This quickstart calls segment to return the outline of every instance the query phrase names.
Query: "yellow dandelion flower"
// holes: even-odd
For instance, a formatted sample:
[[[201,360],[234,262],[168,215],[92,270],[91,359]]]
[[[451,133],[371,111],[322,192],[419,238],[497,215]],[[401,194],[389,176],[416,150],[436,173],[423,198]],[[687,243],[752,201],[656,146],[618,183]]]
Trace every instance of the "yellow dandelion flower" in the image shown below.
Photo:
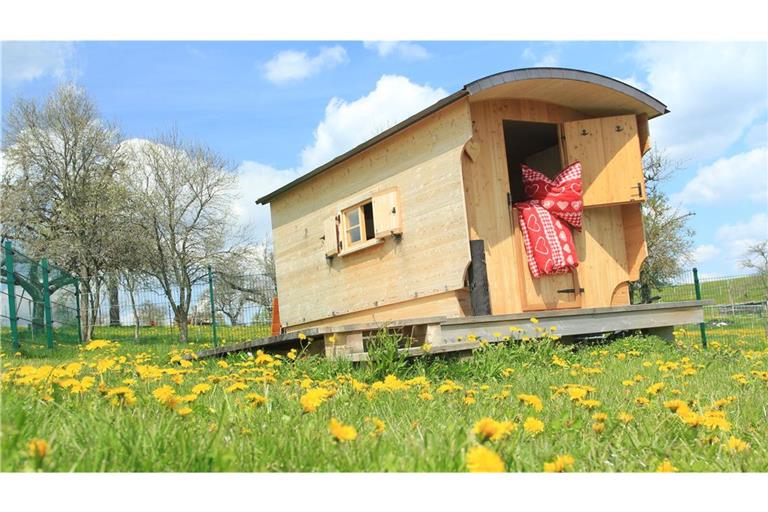
[[[48,449],[48,443],[43,439],[35,438],[28,441],[28,451],[30,456],[38,459],[42,459],[46,456]]]
[[[248,389],[249,386],[244,382],[236,382],[226,388],[225,391],[227,393],[233,393],[237,391],[242,391]]]
[[[421,345],[422,352],[428,353],[430,352],[432,348],[432,344],[426,342]]]
[[[506,470],[504,462],[498,454],[492,450],[484,446],[476,446],[468,450],[466,458],[467,469],[471,472],[503,472]]]
[[[651,395],[655,395],[659,393],[660,391],[664,389],[665,385],[665,383],[661,382],[657,382],[646,389],[647,394]]]
[[[308,390],[305,394],[300,397],[300,404],[305,412],[308,413],[315,412],[320,405],[328,398],[333,395],[333,392],[324,388],[313,388]]]
[[[587,399],[585,400],[581,400],[577,401],[578,404],[583,407],[587,409],[593,409],[598,407],[602,404],[599,400],[591,399]]]
[[[294,348],[287,353],[287,355],[288,359],[293,360],[295,360],[297,356],[297,350]]]
[[[626,424],[630,423],[634,418],[634,416],[626,412],[620,412],[617,417],[621,421]]]
[[[508,421],[499,422],[489,417],[484,417],[474,424],[473,431],[478,437],[482,441],[489,439],[495,441],[501,440],[513,431],[517,429],[517,425],[515,423]]]
[[[734,436],[731,436],[727,443],[728,450],[735,453],[745,452],[744,451],[748,450],[750,445],[744,441],[739,439]]]
[[[175,389],[168,385],[164,385],[159,388],[155,389],[152,394],[159,402],[167,406],[175,395]]]
[[[677,412],[681,407],[688,407],[685,401],[678,399],[672,399],[674,400],[664,401],[663,406],[673,412]]]
[[[603,422],[607,420],[608,419],[608,415],[606,413],[602,412],[598,412],[594,414],[593,413],[592,419],[599,422]]]
[[[544,424],[541,420],[531,417],[527,417],[523,425],[524,430],[528,433],[534,436],[544,431]]]
[[[463,403],[467,405],[471,405],[476,403],[476,399],[472,396],[470,395],[464,396]]]
[[[531,317],[530,320],[530,322],[534,324],[538,324],[539,322],[539,320],[535,317]]]
[[[563,455],[557,456],[553,462],[544,463],[544,472],[563,472],[567,470],[572,470],[573,466],[575,462],[574,458],[570,455]]]
[[[250,404],[254,406],[259,406],[264,404],[267,402],[267,398],[264,396],[254,392],[255,393],[248,393],[244,395],[244,398],[249,401]]]
[[[199,395],[207,392],[211,390],[212,388],[213,387],[209,384],[205,383],[199,383],[192,387],[191,392],[197,395]]]
[[[637,397],[635,400],[636,405],[641,406],[645,406],[649,404],[650,402],[650,400],[645,397]]]
[[[421,400],[429,401],[433,400],[433,395],[427,391],[424,391],[419,394],[419,398],[423,399]]]
[[[176,412],[183,417],[193,412],[192,408],[187,406],[179,408]]]
[[[226,360],[221,360],[217,362],[217,365],[222,368],[225,369],[229,367],[229,365]]]
[[[592,424],[592,430],[597,433],[602,433],[605,429],[605,424],[602,422],[597,422]]]
[[[298,339],[303,341],[307,339],[307,336],[303,333],[299,333],[298,335]]]
[[[329,425],[329,431],[331,434],[337,441],[342,442],[355,440],[357,436],[357,430],[352,426],[342,424],[334,418],[331,418]]]
[[[667,459],[666,459],[657,467],[656,472],[676,472],[679,470]]]
[[[541,411],[543,409],[543,405],[541,399],[537,395],[527,394],[518,394],[517,397],[520,401],[532,407],[537,411]]]
[[[376,417],[366,418],[366,420],[370,422],[374,427],[374,429],[371,433],[371,436],[377,437],[384,433],[385,429],[385,425],[384,421]]]

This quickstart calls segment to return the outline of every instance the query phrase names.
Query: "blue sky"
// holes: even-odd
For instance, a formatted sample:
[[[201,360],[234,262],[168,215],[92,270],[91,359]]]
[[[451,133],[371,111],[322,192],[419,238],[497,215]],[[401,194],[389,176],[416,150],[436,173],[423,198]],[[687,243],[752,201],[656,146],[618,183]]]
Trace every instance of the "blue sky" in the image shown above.
[[[768,69],[768,46],[764,43],[586,42],[427,42],[367,43],[346,41],[298,42],[152,42],[4,43],[2,49],[2,110],[5,114],[15,97],[43,98],[61,81],[73,80],[85,88],[98,105],[103,117],[120,125],[125,138],[151,138],[174,126],[187,138],[204,142],[231,160],[241,173],[237,215],[261,237],[269,232],[268,210],[253,204],[254,199],[326,161],[479,77],[509,69],[545,65],[583,69],[621,79],[650,93],[669,106],[671,113],[651,122],[652,142],[682,162],[683,170],[665,187],[680,207],[696,213],[691,224],[696,231],[696,263],[705,275],[743,273],[737,262],[746,245],[768,237]]]

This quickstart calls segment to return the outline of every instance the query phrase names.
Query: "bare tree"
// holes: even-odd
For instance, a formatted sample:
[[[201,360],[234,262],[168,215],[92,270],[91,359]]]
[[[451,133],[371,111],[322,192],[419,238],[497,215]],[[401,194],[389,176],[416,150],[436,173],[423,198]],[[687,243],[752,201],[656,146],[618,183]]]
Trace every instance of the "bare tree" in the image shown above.
[[[768,240],[764,240],[749,246],[744,254],[740,263],[743,268],[755,271],[761,281],[766,299],[768,299]]]
[[[144,235],[151,243],[144,256],[144,271],[159,283],[169,303],[179,330],[180,342],[186,342],[188,338],[189,313],[193,286],[204,279],[209,265],[238,250],[244,238],[237,231],[230,211],[237,177],[226,160],[205,146],[183,142],[174,131],[153,141],[134,145],[131,178],[135,212],[139,212],[139,225],[144,229]]]
[[[99,295],[105,273],[120,268],[124,259],[131,257],[130,241],[133,237],[125,228],[131,224],[125,220],[131,211],[126,207],[128,196],[115,177],[125,169],[125,160],[119,144],[119,133],[115,127],[102,121],[95,106],[83,90],[73,85],[61,85],[43,102],[18,99],[7,112],[3,129],[3,150],[6,168],[2,178],[2,190],[0,194],[0,221],[3,238],[16,239],[33,258],[46,257],[65,269],[73,270],[80,276],[83,315],[81,315],[84,337],[90,340],[98,311]]]
[[[640,280],[632,285],[633,292],[639,293],[639,301],[643,303],[651,301],[653,290],[658,290],[670,283],[671,279],[683,273],[686,264],[690,264],[694,232],[688,225],[689,218],[694,214],[690,212],[683,212],[671,205],[668,197],[660,186],[682,168],[680,163],[672,161],[661,151],[654,148],[645,155],[643,168],[646,184],[647,198],[642,207],[645,236],[648,250],[648,256],[641,267]]]

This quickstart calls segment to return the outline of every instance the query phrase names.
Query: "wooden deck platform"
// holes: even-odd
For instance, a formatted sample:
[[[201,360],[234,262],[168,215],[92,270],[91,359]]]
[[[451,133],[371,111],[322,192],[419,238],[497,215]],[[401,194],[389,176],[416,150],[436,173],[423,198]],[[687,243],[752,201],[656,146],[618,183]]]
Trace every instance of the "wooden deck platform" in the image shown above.
[[[365,338],[383,328],[397,331],[414,338],[418,344],[429,342],[432,346],[430,355],[470,350],[478,346],[479,340],[493,341],[505,336],[537,336],[537,327],[567,338],[615,332],[641,330],[670,339],[673,326],[703,323],[703,307],[713,301],[686,301],[601,308],[552,310],[518,314],[477,316],[454,318],[439,317],[417,318],[398,321],[315,328],[204,350],[196,354],[198,358],[223,356],[231,353],[264,349],[279,351],[308,346],[312,353],[323,353],[330,358],[345,358],[355,361],[366,361]],[[405,350],[411,356],[425,354],[419,345]],[[531,322],[532,317],[539,319],[537,324]],[[511,333],[510,328],[517,329],[516,333]]]

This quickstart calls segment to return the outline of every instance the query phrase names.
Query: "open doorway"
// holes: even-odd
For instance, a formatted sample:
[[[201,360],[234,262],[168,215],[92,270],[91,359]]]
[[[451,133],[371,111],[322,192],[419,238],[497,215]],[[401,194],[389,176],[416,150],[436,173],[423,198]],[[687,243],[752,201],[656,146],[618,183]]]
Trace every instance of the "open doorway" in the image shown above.
[[[555,177],[563,169],[557,124],[548,123],[517,121],[510,121],[504,120],[503,127],[512,203],[527,200],[522,183],[521,164],[525,164],[551,178]]]

